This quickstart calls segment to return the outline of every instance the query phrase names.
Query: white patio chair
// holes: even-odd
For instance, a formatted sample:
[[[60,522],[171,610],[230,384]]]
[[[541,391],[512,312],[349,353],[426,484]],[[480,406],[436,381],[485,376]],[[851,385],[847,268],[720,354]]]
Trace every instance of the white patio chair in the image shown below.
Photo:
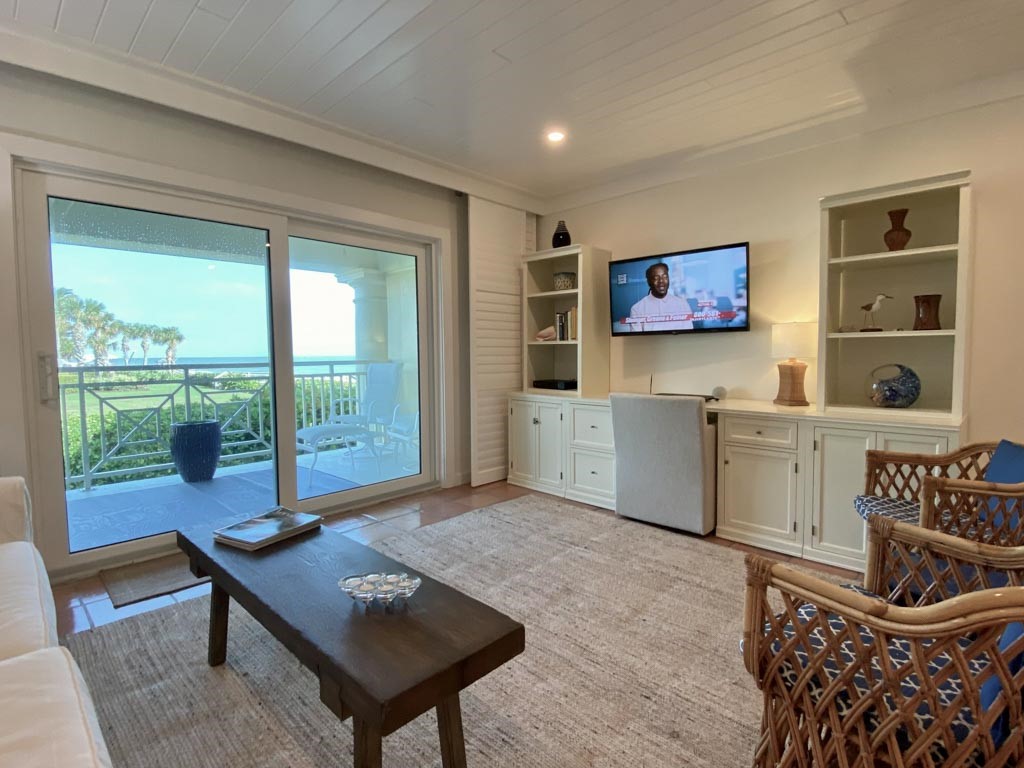
[[[338,414],[340,401],[331,401],[328,419],[322,424],[296,430],[296,446],[298,451],[313,454],[314,458],[310,467],[308,485],[312,484],[313,474],[321,448],[339,444],[343,444],[355,471],[355,451],[364,447],[369,450],[377,463],[378,476],[381,472],[380,455],[376,442],[379,433],[374,430],[378,426],[386,429],[388,414],[392,416],[397,408],[396,402],[400,380],[402,363],[372,363],[367,366],[365,382],[356,414]]]

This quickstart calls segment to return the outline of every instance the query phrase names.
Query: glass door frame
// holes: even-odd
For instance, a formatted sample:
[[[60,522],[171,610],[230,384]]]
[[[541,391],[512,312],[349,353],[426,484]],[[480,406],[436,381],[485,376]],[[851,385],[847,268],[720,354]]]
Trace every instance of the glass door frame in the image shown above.
[[[437,482],[437,430],[438,402],[435,375],[434,291],[433,286],[435,267],[432,248],[426,244],[395,236],[359,231],[335,225],[291,219],[288,236],[411,256],[415,258],[417,302],[418,374],[420,413],[420,472],[414,475],[297,501],[297,510],[309,512],[324,512],[344,506],[357,505],[374,499],[391,497],[428,486]],[[291,446],[295,443],[295,420],[281,427],[280,437]],[[276,374],[278,382],[291,382],[294,368],[282,369],[284,359],[278,359]],[[289,488],[296,488],[296,464],[293,460],[287,468],[291,474]],[[292,348],[289,342],[287,353],[292,366]],[[294,404],[294,387],[289,388]]]
[[[41,399],[45,383],[38,364],[39,355],[56,355],[56,336],[52,300],[41,301],[53,291],[47,199],[52,196],[262,229],[269,233],[268,285],[274,385],[273,413],[275,462],[278,467],[292,467],[292,474],[278,472],[278,495],[280,504],[295,505],[294,445],[282,444],[278,430],[278,413],[294,413],[294,396],[291,387],[282,387],[279,375],[283,363],[291,364],[290,343],[287,218],[283,215],[210,201],[200,197],[145,189],[106,180],[85,179],[75,175],[17,168],[15,203],[22,303],[23,362],[31,380],[27,382],[28,433],[36,542],[50,571],[72,571],[111,561],[126,561],[173,548],[176,539],[173,532],[70,554],[64,483],[63,451],[59,410]],[[55,482],[54,466],[59,467],[59,482]]]

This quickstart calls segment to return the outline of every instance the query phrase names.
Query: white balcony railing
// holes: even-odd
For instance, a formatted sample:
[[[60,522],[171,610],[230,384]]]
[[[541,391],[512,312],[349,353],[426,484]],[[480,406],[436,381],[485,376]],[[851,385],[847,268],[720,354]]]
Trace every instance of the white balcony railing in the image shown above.
[[[220,465],[261,461],[273,456],[272,387],[268,363],[225,363],[67,367],[60,368],[60,402],[66,488],[89,489],[96,485],[175,474],[170,454],[170,426],[173,422],[210,419],[220,422],[223,446]],[[367,361],[343,360],[296,361],[294,377],[297,429],[323,423],[333,414],[357,414],[365,385]]]

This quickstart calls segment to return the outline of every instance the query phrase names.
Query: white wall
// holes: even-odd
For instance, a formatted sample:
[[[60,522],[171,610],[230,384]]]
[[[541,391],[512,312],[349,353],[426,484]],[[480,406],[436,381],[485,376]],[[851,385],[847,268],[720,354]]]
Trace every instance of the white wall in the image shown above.
[[[574,241],[611,249],[615,259],[746,240],[751,242],[751,297],[753,330],[749,333],[613,339],[611,343],[611,387],[613,391],[647,391],[652,373],[656,391],[708,392],[716,385],[726,386],[734,397],[769,399],[776,394],[778,378],[770,350],[770,325],[775,322],[817,319],[819,241],[819,197],[963,169],[971,169],[975,204],[975,253],[968,382],[969,440],[1011,436],[1024,440],[1024,399],[1019,392],[1024,376],[1024,348],[1019,335],[1024,323],[1024,180],[1024,99],[1017,99],[808,150],[543,217],[538,242],[545,248],[559,219],[565,219]],[[808,394],[813,393],[816,370],[808,370]]]
[[[415,221],[448,231],[452,248],[451,263],[456,266],[444,276],[445,311],[454,319],[451,328],[461,329],[452,347],[456,368],[461,375],[467,337],[465,329],[465,199],[448,190],[367,166],[231,127],[63,80],[0,64],[0,131],[36,137],[244,183],[268,187],[329,203],[349,206]],[[468,381],[459,374],[449,384],[448,402],[458,404],[447,424],[450,483],[468,480],[469,456]],[[17,415],[0,409],[0,472],[26,472],[20,438],[22,430],[12,423]],[[17,334],[6,332],[16,316],[8,305],[0,314],[6,328],[0,343],[0,359],[17,358]],[[0,393],[9,404],[19,402],[15,390],[22,382],[8,368],[0,373]],[[11,286],[16,276],[4,267],[0,273],[0,285]]]

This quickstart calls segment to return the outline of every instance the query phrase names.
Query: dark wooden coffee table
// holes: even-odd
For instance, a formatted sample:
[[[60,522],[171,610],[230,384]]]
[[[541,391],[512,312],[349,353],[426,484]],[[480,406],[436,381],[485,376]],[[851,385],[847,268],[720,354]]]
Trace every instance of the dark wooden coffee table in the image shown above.
[[[211,531],[178,531],[178,546],[187,553],[193,574],[212,578],[208,662],[213,666],[225,662],[229,598],[233,598],[319,678],[320,700],[341,719],[353,716],[356,768],[380,768],[382,738],[432,708],[436,708],[442,758],[444,768],[462,768],[466,761],[458,692],[524,651],[524,626],[484,604],[421,574],[423,584],[410,601],[387,612],[375,604],[368,613],[338,589],[339,578],[356,573],[415,571],[336,532],[322,528],[252,553],[214,542]]]

